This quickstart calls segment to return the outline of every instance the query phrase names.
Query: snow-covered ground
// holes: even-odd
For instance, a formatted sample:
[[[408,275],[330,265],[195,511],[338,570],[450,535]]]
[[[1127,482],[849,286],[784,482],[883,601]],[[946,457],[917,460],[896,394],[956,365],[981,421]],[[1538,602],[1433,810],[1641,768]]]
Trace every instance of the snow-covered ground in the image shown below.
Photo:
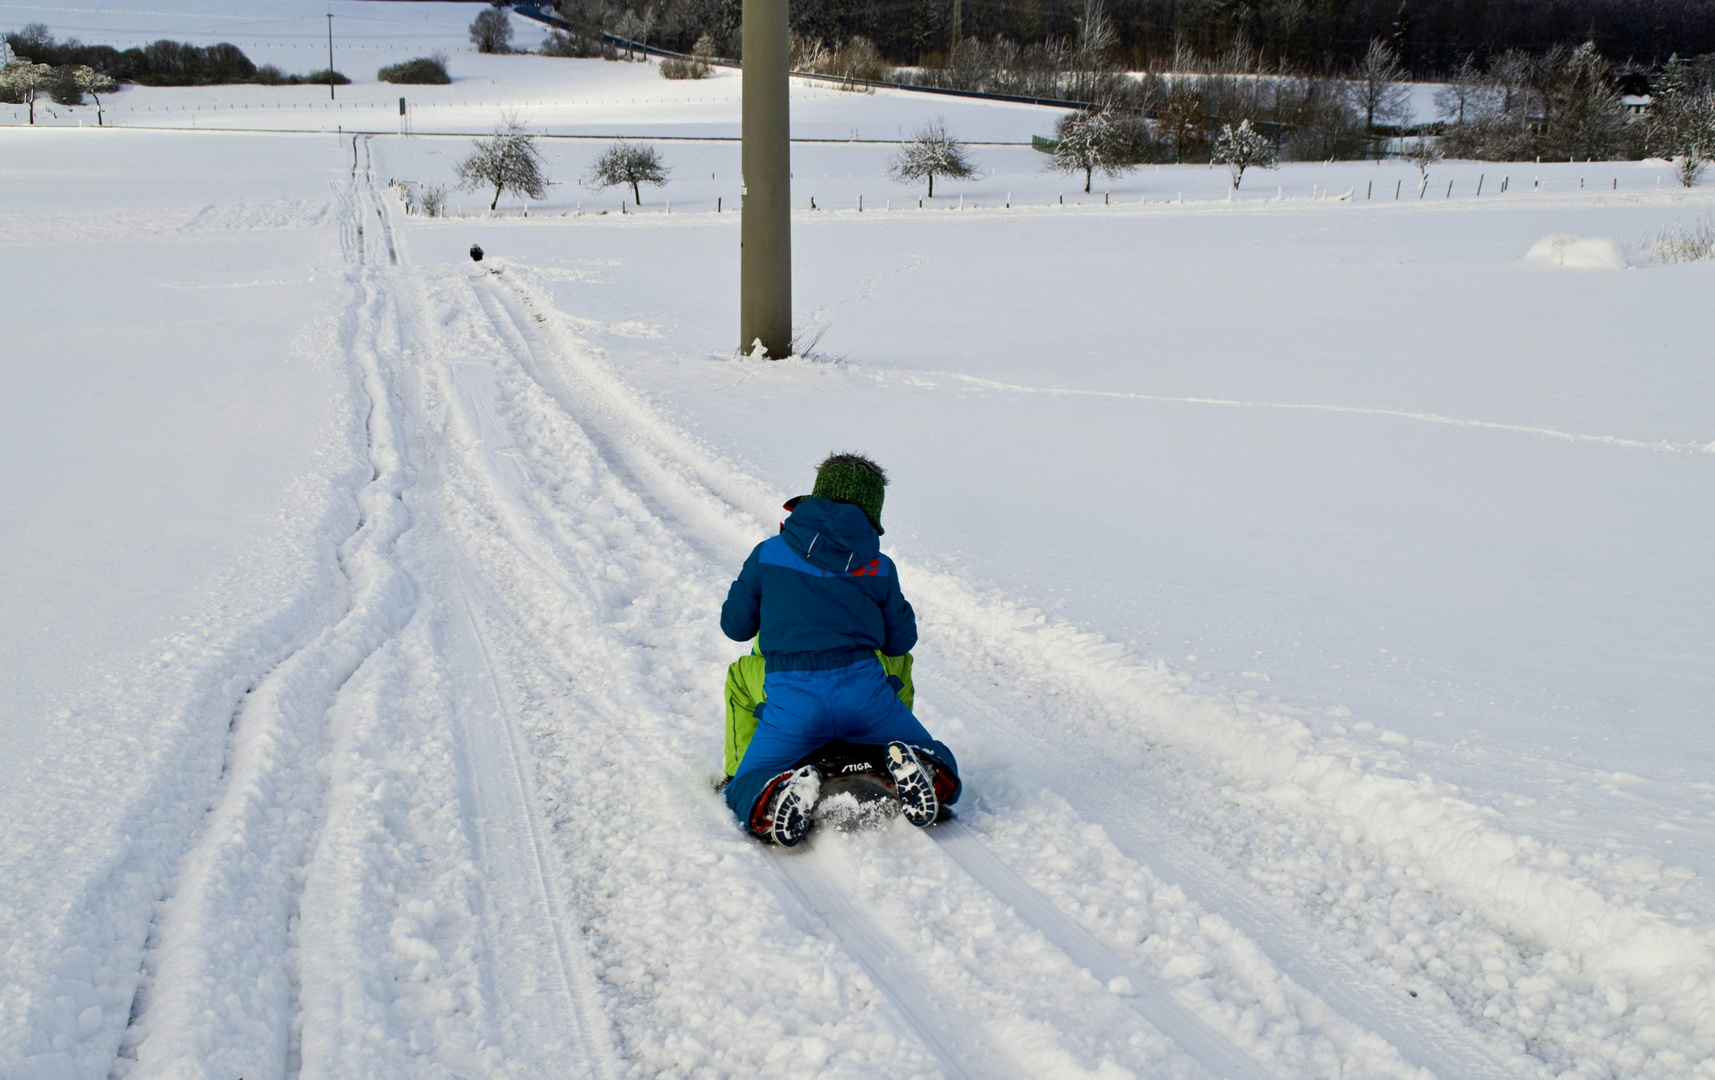
[[[117,131],[75,130],[83,108],[0,132],[0,1076],[1708,1077],[1715,1068],[1715,267],[1650,265],[1635,253],[1648,234],[1715,207],[1709,188],[1678,192],[1661,164],[1438,165],[1420,198],[1415,170],[1397,163],[1293,166],[1252,175],[1229,201],[1224,173],[1200,167],[1139,170],[1093,191],[1043,169],[1028,146],[978,147],[982,179],[919,195],[883,176],[889,147],[865,141],[794,146],[796,304],[813,356],[783,363],[736,360],[737,144],[663,140],[671,183],[629,206],[579,182],[601,140],[544,142],[557,182],[529,217],[456,192],[452,219],[405,214],[392,180],[447,184],[465,143],[427,132],[481,130],[515,105],[538,130],[650,136],[737,134],[735,80],[669,84],[648,66],[459,53],[468,5],[334,4],[338,28],[367,20],[378,59],[445,48],[459,81],[422,98],[413,139],[334,133],[397,130],[396,89],[361,81],[339,93],[362,108],[310,111],[316,88],[129,89],[113,99]],[[713,612],[742,557],[832,448],[872,451],[895,472],[886,520],[924,636],[918,711],[967,765],[970,797],[957,824],[822,837],[789,856],[737,835],[705,777],[719,762],[720,682],[727,660]],[[290,60],[296,36],[326,31],[323,10],[286,3],[162,16],[142,0],[100,12],[0,9],[66,35],[236,41],[261,62]],[[972,139],[1025,144],[1054,111],[799,87],[796,135],[888,139],[938,114]],[[1611,237],[1634,252],[1634,269],[1590,271],[1524,258],[1549,235]]]

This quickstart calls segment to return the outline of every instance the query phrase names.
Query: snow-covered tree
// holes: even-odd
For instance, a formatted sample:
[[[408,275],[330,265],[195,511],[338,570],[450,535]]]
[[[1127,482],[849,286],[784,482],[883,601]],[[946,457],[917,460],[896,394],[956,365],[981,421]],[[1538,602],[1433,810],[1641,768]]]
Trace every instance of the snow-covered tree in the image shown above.
[[[1677,177],[1685,187],[1694,185],[1715,153],[1715,92],[1708,89],[1697,91],[1688,65],[1675,54],[1668,62],[1661,77],[1652,89],[1652,99],[1648,127],[1648,145],[1652,153],[1675,159]]]
[[[509,51],[513,29],[506,11],[502,8],[492,6],[480,12],[469,26],[470,39],[482,53],[504,53]]]
[[[36,63],[25,59],[15,59],[0,70],[0,86],[16,95],[20,102],[28,106],[29,124],[34,124],[34,106],[37,94],[49,88],[55,73],[52,65]]]
[[[1276,163],[1276,153],[1267,139],[1253,128],[1247,118],[1236,127],[1225,123],[1215,144],[1211,158],[1214,163],[1228,165],[1232,176],[1232,187],[1235,191],[1240,185],[1245,171],[1251,167],[1274,168]]]
[[[963,145],[948,133],[944,121],[939,118],[918,130],[911,141],[902,144],[890,163],[890,176],[897,182],[928,181],[928,197],[934,198],[933,184],[936,176],[959,180],[973,178],[976,174],[975,164],[968,156]]]
[[[1427,184],[1427,169],[1443,159],[1443,152],[1438,141],[1432,141],[1419,135],[1414,144],[1403,152],[1402,156],[1420,170],[1420,183]]]
[[[509,192],[520,198],[546,199],[548,182],[543,169],[543,159],[534,144],[534,137],[526,133],[516,116],[507,115],[491,138],[474,140],[474,153],[456,166],[460,190],[475,190],[491,186],[495,189],[490,209],[494,210],[502,193]]]
[[[1056,141],[1049,168],[1070,174],[1083,173],[1085,178],[1084,193],[1090,192],[1094,173],[1098,171],[1108,177],[1119,176],[1136,165],[1136,155],[1132,133],[1108,108],[1094,111],[1073,113],[1061,118],[1056,127]]]
[[[597,189],[620,185],[629,185],[632,189],[635,203],[641,205],[639,184],[646,183],[658,186],[665,184],[670,170],[661,160],[654,146],[619,141],[613,144],[593,162],[588,184]]]
[[[1358,105],[1364,112],[1366,130],[1372,130],[1379,119],[1384,122],[1396,119],[1404,113],[1409,89],[1402,84],[1405,72],[1394,50],[1380,39],[1374,39],[1353,74],[1354,90]]]
[[[73,78],[78,88],[94,97],[98,112],[98,126],[103,126],[104,122],[100,94],[117,91],[118,83],[111,77],[86,65],[80,65],[73,71]]]
[[[1692,96],[1680,105],[1676,135],[1676,174],[1683,187],[1694,186],[1710,161],[1715,158],[1715,90],[1705,89]]]

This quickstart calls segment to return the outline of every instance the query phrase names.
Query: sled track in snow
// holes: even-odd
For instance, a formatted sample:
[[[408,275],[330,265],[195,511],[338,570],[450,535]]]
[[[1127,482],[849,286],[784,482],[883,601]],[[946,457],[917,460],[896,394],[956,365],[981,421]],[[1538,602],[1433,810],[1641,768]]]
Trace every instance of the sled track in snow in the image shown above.
[[[963,870],[1009,906],[1059,948],[1211,1072],[1224,1080],[1270,1080],[1271,1074],[1174,999],[1167,989],[1107,948],[1015,874],[964,825],[955,821],[943,824],[932,834],[939,845]]]
[[[570,919],[544,835],[539,803],[517,725],[516,710],[496,673],[489,633],[471,602],[472,593],[482,594],[482,585],[462,555],[454,575],[460,630],[469,635],[481,668],[479,681],[493,697],[487,704],[495,722],[466,726],[466,752],[479,790],[474,799],[492,824],[485,832],[484,862],[504,868],[505,877],[529,885],[525,891],[535,924],[547,930],[562,1009],[537,1009],[536,1021],[547,1027],[564,1020],[573,1029],[566,1048],[569,1058],[582,1059],[576,1072],[596,1080],[616,1080],[621,1074],[604,1017],[599,1013],[599,995],[582,942],[568,942],[566,928]],[[483,776],[493,780],[497,792],[484,792]]]
[[[1390,1005],[1412,999],[1403,990],[1342,958],[1336,942],[1302,939],[1304,930],[1252,900],[1234,875],[1182,841],[1175,844],[1158,830],[1146,835],[1131,817],[1096,796],[1081,797],[1071,764],[1039,737],[1026,736],[961,679],[935,677],[934,686],[953,691],[968,718],[977,718],[1019,750],[1019,759],[1053,761],[1048,787],[1065,795],[1086,819],[1104,825],[1126,855],[1182,888],[1207,910],[1222,914],[1263,948],[1280,970],[1356,1026],[1385,1038],[1410,1064],[1438,1075],[1495,1080],[1523,1075],[1518,1058],[1503,1062],[1482,1039],[1436,1010]],[[542,341],[546,305],[523,286],[484,281],[484,306],[507,330],[521,361],[603,450],[604,457],[639,495],[702,554],[722,565],[742,557],[749,538],[732,531],[748,510],[722,491],[721,478],[705,479],[703,466],[666,440],[638,439],[639,427],[611,397],[624,395],[613,388],[582,387],[576,396],[564,383],[560,368],[585,366],[567,355],[545,362],[559,350]],[[1134,985],[1126,1001],[1218,1075],[1270,1075],[1227,1040],[1144,976],[1014,874],[967,830],[942,846],[949,856],[1086,968],[1119,972]],[[799,888],[799,894],[827,918],[817,902],[827,894]],[[876,940],[864,927],[850,927],[846,933],[861,943]],[[907,987],[890,992],[902,1009],[914,993]],[[829,923],[850,916],[849,906]],[[722,505],[711,514],[710,500]]]
[[[681,478],[697,466],[685,462],[678,471],[663,464],[661,447],[645,448],[627,437],[636,431],[628,424],[605,432],[603,421],[613,425],[618,406],[595,393],[576,393],[566,384],[554,359],[569,363],[536,330],[548,319],[528,293],[494,281],[505,273],[487,275],[477,286],[484,308],[523,365],[588,435],[616,476],[637,491],[639,498],[705,557],[723,567],[743,557],[742,537],[697,536],[695,529],[712,518],[694,507],[699,498],[720,497],[704,487],[686,492]],[[1263,1080],[1273,1075],[1180,1004],[1160,984],[1097,943],[1072,920],[1015,876],[967,830],[954,825],[943,846],[947,854],[986,890],[1008,906],[1080,966],[1102,975],[1100,981],[1214,1076]],[[1024,1075],[1020,1068],[984,1042],[981,1025],[933,995],[887,936],[841,895],[841,887],[793,853],[777,861],[794,897],[815,914],[889,997],[895,1011],[935,1055],[949,1075],[987,1077]],[[712,515],[727,521],[743,511],[728,504],[730,514]],[[1130,984],[1130,990],[1115,991],[1121,976]]]
[[[1150,813],[1104,794],[1105,787],[1088,783],[1093,767],[1073,761],[1068,754],[1022,732],[1006,716],[960,685],[936,684],[936,692],[952,695],[965,715],[983,715],[991,735],[1005,733],[999,741],[1030,753],[1035,773],[1087,820],[1101,823],[1116,846],[1130,858],[1179,888],[1206,910],[1219,914],[1263,949],[1283,973],[1351,1021],[1387,1039],[1409,1061],[1438,1075],[1479,1080],[1511,1080],[1521,1075],[1440,1014],[1403,1007],[1412,998],[1403,987],[1382,981],[1375,974],[1344,958],[1338,942],[1300,924],[1296,926],[1249,896],[1250,890],[1233,873],[1197,852],[1187,841],[1152,823]]]
[[[910,958],[888,941],[888,935],[842,896],[839,884],[805,862],[802,852],[769,859],[790,897],[846,951],[887,998],[891,1017],[900,1030],[913,1032],[948,1077],[966,1080],[1022,1078],[1027,1074],[991,1044],[981,1023],[935,995],[914,970]],[[518,307],[520,299],[487,279],[475,283],[483,309],[522,367],[545,388],[588,437],[606,467],[655,515],[665,522],[705,560],[722,560],[722,546],[695,532],[682,502],[671,488],[662,491],[659,466],[622,438],[599,427],[599,404],[574,392],[539,354],[548,350],[530,325],[546,318]],[[643,478],[652,474],[653,485]]]
[[[881,931],[857,911],[841,892],[842,886],[806,863],[804,851],[782,855],[776,863],[792,895],[805,910],[814,913],[889,999],[896,1025],[915,1034],[936,1059],[948,1080],[1004,1080],[1026,1076],[1017,1064],[990,1045],[980,1024],[942,1002],[914,971],[896,947],[887,941]]]

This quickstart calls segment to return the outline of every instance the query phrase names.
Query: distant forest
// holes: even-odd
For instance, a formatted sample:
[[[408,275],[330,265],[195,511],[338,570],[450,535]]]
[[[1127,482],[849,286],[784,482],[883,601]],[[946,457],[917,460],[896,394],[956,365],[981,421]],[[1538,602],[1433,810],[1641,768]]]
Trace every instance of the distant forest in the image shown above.
[[[1170,67],[1177,51],[1207,57],[1224,54],[1238,42],[1259,56],[1265,66],[1307,73],[1346,71],[1362,60],[1372,39],[1389,44],[1412,76],[1431,77],[1451,72],[1472,55],[1479,65],[1510,48],[1538,54],[1558,45],[1574,46],[1588,40],[1619,67],[1656,68],[1670,57],[1715,53],[1715,0],[1372,0],[1103,0],[1101,6],[1117,37],[1114,59],[1128,68],[1159,71]],[[794,33],[835,46],[857,36],[869,39],[883,58],[895,64],[936,66],[957,38],[1005,38],[1024,46],[1077,36],[1089,0],[792,0],[790,11]],[[576,22],[594,15],[593,7],[629,9],[649,22],[651,44],[688,51],[706,33],[725,55],[737,55],[741,0],[561,0],[561,8]]]

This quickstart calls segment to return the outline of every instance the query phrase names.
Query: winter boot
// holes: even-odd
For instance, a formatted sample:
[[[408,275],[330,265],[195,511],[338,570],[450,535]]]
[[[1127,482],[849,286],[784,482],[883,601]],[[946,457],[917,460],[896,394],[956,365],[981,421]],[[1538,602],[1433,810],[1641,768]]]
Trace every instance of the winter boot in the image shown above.
[[[914,748],[906,743],[895,741],[887,745],[886,763],[895,783],[902,815],[914,826],[923,827],[936,821],[939,811],[939,801],[936,795],[931,768],[924,763]]]
[[[814,766],[805,766],[776,777],[765,789],[751,823],[753,832],[784,847],[792,847],[801,842],[807,834],[812,823],[811,815],[819,796],[821,776]]]

